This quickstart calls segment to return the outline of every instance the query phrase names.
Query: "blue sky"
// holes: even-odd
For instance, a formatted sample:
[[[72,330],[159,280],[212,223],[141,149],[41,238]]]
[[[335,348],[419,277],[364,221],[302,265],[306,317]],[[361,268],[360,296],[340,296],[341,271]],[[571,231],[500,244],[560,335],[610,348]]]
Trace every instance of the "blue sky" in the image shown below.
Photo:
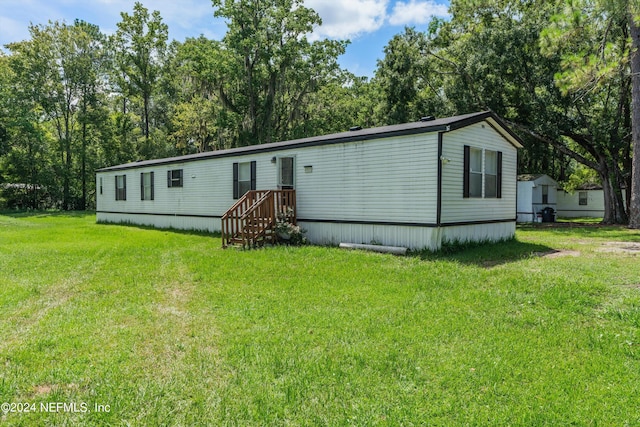
[[[447,17],[449,0],[305,0],[305,5],[316,10],[323,20],[323,25],[316,29],[312,37],[318,38],[351,39],[351,44],[340,60],[342,66],[357,75],[371,77],[376,67],[376,61],[382,58],[384,47],[393,35],[403,31],[404,26],[413,26],[419,29],[424,29],[432,16]],[[65,21],[71,24],[76,18],[98,25],[107,35],[115,32],[117,22],[121,21],[120,12],[132,13],[134,0],[0,0],[0,45],[29,38],[28,29],[29,23],[45,24],[49,21]],[[201,34],[213,39],[221,39],[227,29],[225,23],[213,17],[213,8],[210,0],[139,0],[148,10],[158,10],[169,28],[170,38],[182,41],[188,37],[196,37]]]

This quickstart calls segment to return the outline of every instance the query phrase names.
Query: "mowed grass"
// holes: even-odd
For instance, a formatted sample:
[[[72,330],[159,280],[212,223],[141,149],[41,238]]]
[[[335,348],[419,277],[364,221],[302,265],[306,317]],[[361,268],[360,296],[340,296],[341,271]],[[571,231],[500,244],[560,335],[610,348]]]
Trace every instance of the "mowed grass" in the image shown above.
[[[0,414],[0,425],[35,425],[242,425],[443,425],[640,425],[640,298],[639,233],[619,227],[520,227],[515,241],[474,247],[458,252],[400,257],[322,247],[276,247],[252,251],[222,250],[220,238],[206,235],[97,224],[91,214],[0,215],[0,402],[36,404],[36,412]],[[78,405],[45,413],[40,405],[55,402]]]

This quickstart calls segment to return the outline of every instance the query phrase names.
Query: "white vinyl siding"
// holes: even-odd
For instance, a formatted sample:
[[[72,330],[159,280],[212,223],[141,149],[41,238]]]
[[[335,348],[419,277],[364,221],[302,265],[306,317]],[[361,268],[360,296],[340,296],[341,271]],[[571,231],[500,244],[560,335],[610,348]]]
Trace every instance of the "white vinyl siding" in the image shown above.
[[[605,209],[603,189],[581,190],[576,191],[573,193],[568,193],[558,188],[557,192],[557,216],[562,217],[584,217],[603,218]],[[580,198],[586,198],[586,204],[580,204]],[[626,197],[622,200],[626,200]]]
[[[297,178],[296,187],[297,195],[298,217],[302,219],[318,219],[378,222],[436,223],[437,191],[437,133],[432,133],[326,146],[300,151],[296,158]],[[304,173],[303,165],[312,166],[312,173]]]
[[[218,157],[187,159],[183,161],[99,172],[97,177],[105,180],[104,193],[97,196],[98,221],[130,222],[166,227],[220,230],[220,216],[237,201],[233,197],[241,181],[246,182],[246,165],[254,164],[255,175],[249,184],[259,190],[274,189],[293,183],[296,189],[298,221],[309,230],[308,236],[313,243],[351,241],[357,243],[405,244],[415,248],[428,247],[437,248],[441,239],[464,240],[507,237],[513,234],[513,223],[463,225],[472,222],[514,220],[516,203],[516,148],[485,122],[442,133],[442,163],[438,155],[438,133],[434,132],[311,146],[226,155]],[[502,153],[502,198],[463,198],[464,145],[480,148],[484,156],[487,152]],[[141,174],[151,172],[163,178],[174,170],[182,170],[183,187],[155,186],[154,203],[145,203],[138,197],[131,197],[125,202],[116,202],[114,182],[116,175],[127,175],[127,185],[134,189],[141,185]],[[438,163],[442,167],[441,223],[450,227],[436,228],[438,199]],[[480,192],[487,192],[486,172],[492,175],[493,168],[486,168]],[[291,167],[281,161],[285,158],[292,158]]]
[[[155,187],[155,204],[145,204],[138,200],[130,200],[125,204],[116,204],[109,201],[107,192],[100,200],[100,211],[211,216],[221,216],[233,203],[233,163],[257,162],[256,190],[278,188],[279,173],[278,164],[270,162],[275,153],[278,157],[295,157],[294,171],[299,219],[332,220],[426,223],[436,223],[437,187],[437,133],[430,133],[360,142],[354,142],[261,153],[251,155],[217,158],[166,165],[158,165],[128,170],[133,181],[127,185],[139,186],[140,173],[153,170],[162,177],[170,170],[183,168],[184,188]],[[123,171],[100,172],[101,177],[121,175]],[[305,172],[305,166],[311,166],[311,172]]]
[[[532,203],[533,183],[534,182],[528,181],[517,182],[517,222],[534,222],[536,219],[536,214],[533,209]]]
[[[487,123],[483,122],[443,134],[443,149],[442,156],[450,161],[442,165],[442,203],[441,224],[453,223],[515,219],[516,197],[516,177],[517,149],[507,141]],[[500,198],[465,198],[463,193],[464,179],[464,145],[477,148],[481,148],[486,152],[502,152],[502,182]]]

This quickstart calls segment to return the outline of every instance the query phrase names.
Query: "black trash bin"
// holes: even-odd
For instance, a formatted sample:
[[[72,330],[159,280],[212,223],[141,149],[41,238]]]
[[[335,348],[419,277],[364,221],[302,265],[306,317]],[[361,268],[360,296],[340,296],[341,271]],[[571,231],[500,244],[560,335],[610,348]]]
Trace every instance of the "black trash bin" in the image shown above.
[[[555,212],[553,208],[549,207],[545,207],[542,211],[542,222],[555,222]]]

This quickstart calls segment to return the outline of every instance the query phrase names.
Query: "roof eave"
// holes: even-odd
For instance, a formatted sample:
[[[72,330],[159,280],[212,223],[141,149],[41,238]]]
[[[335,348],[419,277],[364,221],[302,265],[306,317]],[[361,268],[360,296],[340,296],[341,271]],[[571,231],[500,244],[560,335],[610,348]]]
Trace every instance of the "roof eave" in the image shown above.
[[[180,163],[191,161],[205,160],[214,158],[218,158],[242,156],[267,152],[273,152],[299,148],[307,148],[317,146],[370,140],[398,136],[447,131],[450,130],[450,125],[438,124],[437,125],[371,133],[366,130],[352,132],[352,134],[338,134],[334,137],[311,139],[306,139],[248,146],[230,149],[169,158],[129,163],[97,169],[96,172],[103,172],[132,169],[161,165]]]
[[[106,172],[141,168],[162,165],[173,164],[217,158],[242,156],[256,154],[264,152],[273,152],[292,149],[312,147],[316,146],[368,140],[424,133],[441,132],[447,132],[480,122],[485,121],[516,148],[523,148],[522,140],[506,126],[502,120],[494,113],[489,111],[475,113],[434,120],[433,123],[427,122],[419,122],[365,129],[361,130],[273,143],[249,146],[161,159],[143,161],[123,164],[99,169],[95,172]]]

